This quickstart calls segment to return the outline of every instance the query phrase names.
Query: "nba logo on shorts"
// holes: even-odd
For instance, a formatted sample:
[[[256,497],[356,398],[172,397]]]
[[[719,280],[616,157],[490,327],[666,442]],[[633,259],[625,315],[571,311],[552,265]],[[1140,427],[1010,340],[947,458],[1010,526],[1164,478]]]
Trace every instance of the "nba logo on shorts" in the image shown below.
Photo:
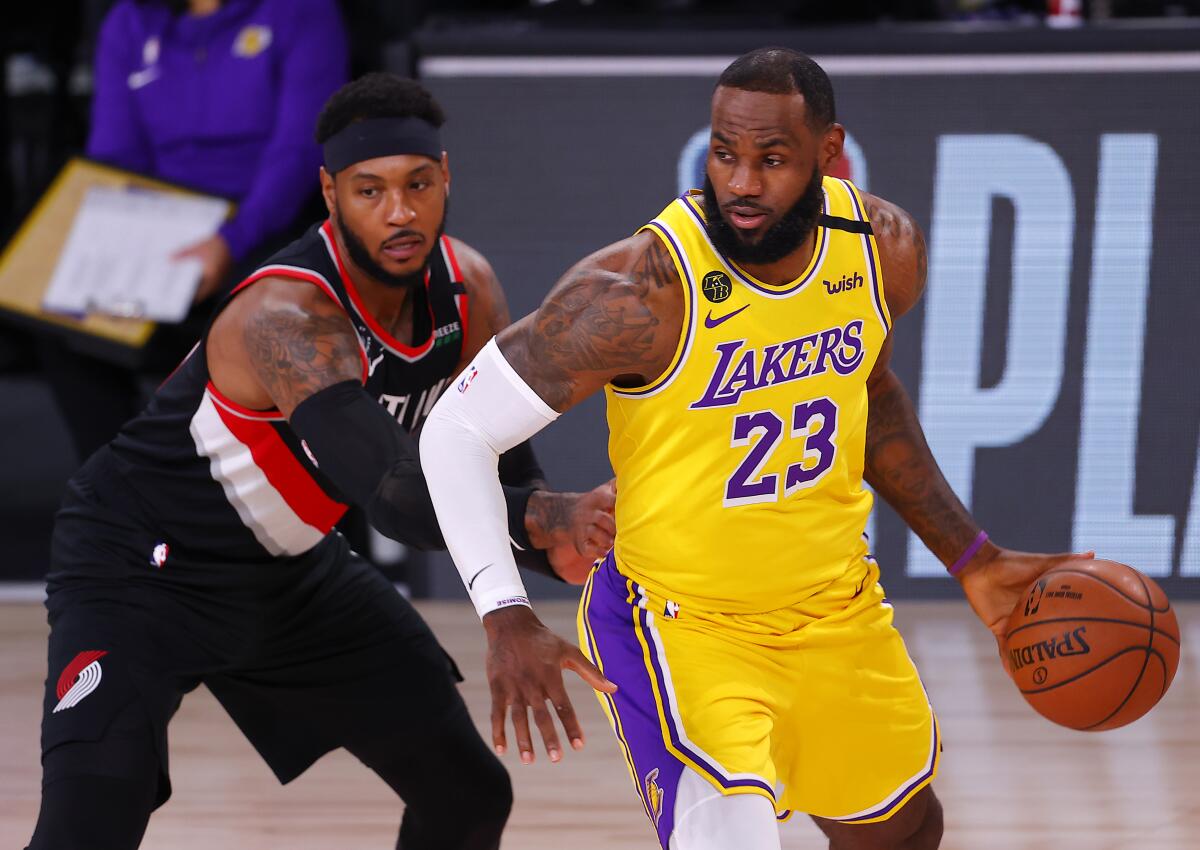
[[[154,548],[149,562],[157,568],[161,569],[164,565],[167,559],[169,552],[169,546],[163,542],[159,542]]]

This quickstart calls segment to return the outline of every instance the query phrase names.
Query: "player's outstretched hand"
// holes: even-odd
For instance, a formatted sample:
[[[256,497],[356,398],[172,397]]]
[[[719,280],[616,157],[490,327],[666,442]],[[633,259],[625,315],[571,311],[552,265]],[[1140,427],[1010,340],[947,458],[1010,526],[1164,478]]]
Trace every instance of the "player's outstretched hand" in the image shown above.
[[[1029,586],[1037,577],[1054,567],[1069,560],[1086,560],[1095,558],[1095,552],[1047,554],[1022,552],[989,546],[988,551],[980,553],[958,576],[969,604],[1001,644],[1007,620]]]
[[[561,671],[571,668],[593,688],[610,694],[617,689],[575,646],[563,640],[543,625],[527,606],[517,605],[496,610],[484,616],[483,621],[488,640],[487,671],[492,697],[491,721],[495,750],[502,755],[507,750],[506,719],[510,709],[517,747],[523,764],[533,763],[535,757],[529,721],[530,709],[551,761],[556,762],[562,758],[562,749],[553,717],[547,703],[554,709],[574,750],[584,747],[584,735],[564,685]]]

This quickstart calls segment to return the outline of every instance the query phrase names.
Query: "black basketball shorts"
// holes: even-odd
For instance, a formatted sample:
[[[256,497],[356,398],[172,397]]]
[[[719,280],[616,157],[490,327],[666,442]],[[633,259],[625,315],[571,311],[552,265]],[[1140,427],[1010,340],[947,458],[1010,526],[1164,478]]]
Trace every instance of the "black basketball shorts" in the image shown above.
[[[52,578],[47,601],[51,626],[42,733],[42,756],[69,742],[87,742],[77,758],[48,760],[44,782],[64,774],[122,774],[130,715],[150,728],[160,764],[159,805],[170,796],[166,729],[184,694],[204,683],[281,780],[288,783],[328,750],[400,736],[420,736],[463,705],[456,686],[458,671],[414,608],[371,566],[335,537],[304,562],[252,567],[268,571],[261,578],[213,588],[186,581],[188,575],[215,569],[213,563],[189,564],[172,553],[165,564],[155,567],[141,550],[150,545],[129,528],[116,535],[112,526],[60,518],[54,537]],[[107,734],[119,717],[122,734]]]

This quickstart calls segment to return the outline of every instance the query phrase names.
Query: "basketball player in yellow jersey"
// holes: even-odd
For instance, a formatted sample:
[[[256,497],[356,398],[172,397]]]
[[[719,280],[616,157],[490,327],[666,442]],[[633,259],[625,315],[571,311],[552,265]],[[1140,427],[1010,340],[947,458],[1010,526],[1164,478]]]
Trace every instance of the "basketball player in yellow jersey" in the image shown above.
[[[720,76],[713,98],[706,186],[673,202],[638,233],[581,261],[556,285],[540,308],[490,341],[433,410],[421,441],[422,463],[447,542],[488,633],[494,745],[503,752],[509,710],[523,762],[533,761],[530,709],[553,762],[562,756],[549,701],[576,749],[583,739],[560,675],[571,666],[597,689],[646,812],[664,848],[779,848],[776,819],[794,810],[811,814],[836,850],[927,850],[939,846],[943,815],[931,787],[941,752],[937,719],[897,631],[863,532],[873,499],[863,479],[890,503],[957,578],[978,617],[997,635],[1028,582],[1068,556],[1009,551],[990,543],[945,482],[925,442],[908,396],[889,366],[894,321],[911,308],[925,286],[926,256],[922,233],[904,210],[824,174],[844,145],[829,79],[814,61],[793,51],[763,48],[740,57]],[[580,606],[580,650],[547,631],[532,613],[513,563],[496,469],[496,457],[601,387],[607,395],[611,458],[617,477],[617,545],[589,575]]]

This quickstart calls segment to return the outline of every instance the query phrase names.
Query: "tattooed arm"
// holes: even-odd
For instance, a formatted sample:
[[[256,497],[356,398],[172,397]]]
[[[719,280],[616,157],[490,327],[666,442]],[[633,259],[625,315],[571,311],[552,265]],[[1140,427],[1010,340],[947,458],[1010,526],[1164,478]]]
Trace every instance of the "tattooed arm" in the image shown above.
[[[869,404],[864,477],[947,567],[954,563],[979,534],[979,528],[943,476],[927,444],[910,397],[890,366],[893,336],[889,335],[868,382]],[[913,307],[924,290],[926,279],[926,245],[920,228],[907,212],[884,200],[866,194],[865,201],[879,247],[886,299],[893,323]]]
[[[659,238],[645,231],[590,256],[571,269],[550,292],[539,309],[500,334],[497,340],[505,358],[538,396],[558,412],[565,411],[610,382],[627,387],[650,383],[668,367],[683,328],[682,288],[674,264]]]
[[[321,469],[348,499],[364,508],[373,525],[387,535],[421,549],[445,548],[421,469],[416,441],[362,388],[363,362],[357,337],[343,310],[316,286],[290,279],[267,279],[239,294],[215,321],[206,343],[209,371],[217,388],[234,402],[258,411],[277,407],[320,462]],[[525,487],[508,487],[505,491],[514,540],[527,536],[534,548],[548,548],[573,540],[578,527],[591,520],[590,503],[582,503],[576,494],[538,493],[534,498]],[[590,546],[593,557],[606,542],[603,538]]]
[[[496,340],[505,359],[537,395],[560,413],[602,388],[607,382],[637,386],[653,380],[668,366],[682,328],[682,291],[675,267],[660,239],[644,232],[590,256],[572,268],[552,290],[538,310],[499,334]],[[614,481],[583,495],[577,509],[591,518],[583,542],[602,537],[609,549],[616,532],[611,515],[615,500]],[[563,557],[561,546],[553,560],[558,573],[568,581],[582,582],[590,571],[590,560]]]
[[[571,668],[597,690],[610,692],[615,689],[576,647],[547,630],[534,615],[510,559],[506,561],[498,515],[496,458],[508,446],[533,434],[562,412],[611,381],[628,387],[654,381],[668,366],[682,330],[682,289],[673,263],[657,236],[643,233],[604,249],[577,264],[556,284],[537,311],[504,330],[467,368],[455,390],[445,393],[427,420],[421,449],[433,499],[451,551],[488,636],[488,675],[492,693],[493,743],[499,752],[507,747],[506,722],[510,714],[522,762],[534,760],[529,718],[530,710],[552,761],[558,761],[562,752],[552,715],[545,705],[550,701],[574,749],[583,747],[583,734],[562,681],[562,670]]]
[[[538,310],[496,336],[501,353],[520,377],[549,405],[561,413],[611,382],[633,386],[650,382],[668,367],[682,328],[682,291],[675,267],[660,239],[644,232],[590,256],[570,270],[552,290]],[[609,547],[616,532],[614,523],[595,509],[602,506],[609,514],[616,498],[613,481],[585,496],[595,503],[580,505],[594,520],[587,533],[606,538]],[[554,564],[561,575],[569,581],[584,581],[591,564],[578,560],[569,563],[561,557]]]
[[[289,279],[266,279],[242,291],[216,319],[206,342],[210,376],[225,396],[246,407],[263,410],[275,407],[287,418],[303,400],[325,388],[347,380],[362,381],[362,358],[356,335],[345,313],[326,295],[311,284]]]
[[[500,481],[508,485],[534,488],[527,506],[527,529],[533,546],[546,553],[539,561],[535,555],[520,565],[580,585],[586,578],[595,559],[602,556],[612,546],[615,535],[615,492],[611,480],[586,493],[551,492],[528,439],[502,455],[499,464]],[[504,291],[492,266],[483,255],[465,242],[451,238],[467,292],[467,325],[460,360],[455,370],[456,375],[470,363],[489,340],[512,323]]]
[[[466,294],[464,314],[466,318],[460,358],[454,370],[456,375],[470,363],[489,340],[512,323],[505,294],[491,265],[483,255],[461,240],[450,238],[461,271]],[[501,458],[500,473],[502,482],[520,486],[530,486],[540,490],[548,489],[544,473],[538,464],[530,443],[526,441],[510,450]]]
[[[955,563],[979,536],[980,528],[946,481],[929,448],[910,397],[890,366],[892,339],[890,334],[868,380],[869,406],[864,477],[947,567]],[[957,576],[974,611],[1000,640],[1008,617],[1025,588],[1035,577],[1073,554],[1043,555],[1006,550],[987,540]],[[880,198],[865,195],[866,207],[878,242],[887,306],[894,322],[913,307],[925,288],[927,270],[926,245],[920,228],[906,211]]]

